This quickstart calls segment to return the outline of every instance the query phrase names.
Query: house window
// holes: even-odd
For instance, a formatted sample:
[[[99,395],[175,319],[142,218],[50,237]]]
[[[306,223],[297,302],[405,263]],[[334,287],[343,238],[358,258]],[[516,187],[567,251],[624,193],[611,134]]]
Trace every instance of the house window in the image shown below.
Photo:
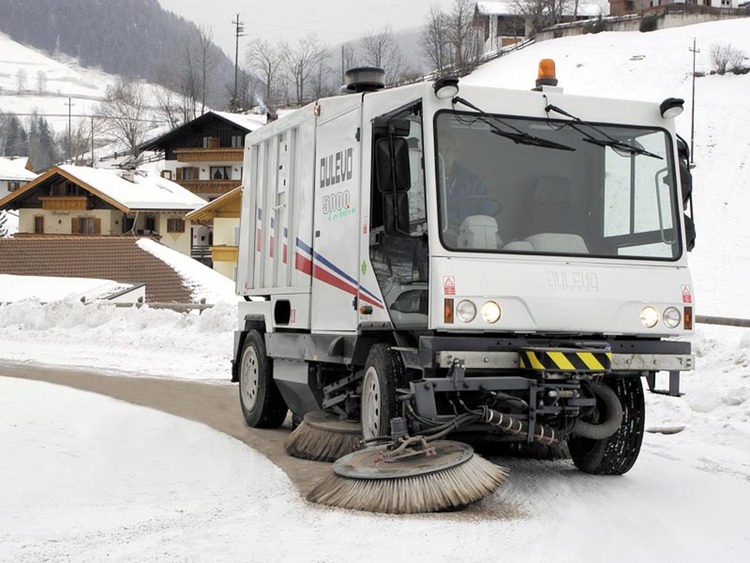
[[[244,147],[244,136],[240,135],[236,135],[231,137],[231,147],[234,148],[240,148]]]
[[[71,219],[71,233],[79,235],[97,235],[101,233],[101,220],[93,217],[75,217]]]
[[[210,137],[206,136],[208,137],[203,137],[203,148],[213,149],[216,148],[220,148],[220,139],[216,137]]]
[[[131,217],[125,217],[123,220],[123,233],[128,233],[132,231],[133,231],[135,224],[135,219]]]
[[[185,233],[185,221],[182,219],[175,218],[171,218],[167,220],[167,229],[168,233]]]
[[[34,233],[37,234],[43,234],[44,232],[44,216],[35,216],[34,219]]]
[[[231,166],[211,166],[210,169],[210,173],[211,179],[218,180],[227,180],[231,179]]]
[[[145,220],[145,230],[151,232],[157,231],[156,230],[156,221],[154,217],[146,217]]]
[[[177,181],[184,180],[198,180],[200,171],[198,167],[181,167],[176,169],[177,177]]]
[[[170,170],[162,170],[161,173],[161,177],[170,180],[172,180],[172,171]]]
[[[12,181],[8,182],[8,191],[11,192],[15,191],[20,188],[20,182],[15,181]]]
[[[95,222],[94,218],[79,218],[79,230],[80,234],[91,235],[89,234],[94,234],[95,230]]]

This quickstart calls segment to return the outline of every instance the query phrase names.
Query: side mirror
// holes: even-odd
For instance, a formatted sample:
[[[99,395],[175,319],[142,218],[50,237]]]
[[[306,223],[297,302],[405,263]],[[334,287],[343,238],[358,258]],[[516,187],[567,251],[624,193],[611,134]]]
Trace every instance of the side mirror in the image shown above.
[[[685,214],[684,216],[685,228],[686,243],[688,252],[692,251],[695,247],[696,233],[695,225],[693,219],[689,215]]]
[[[376,179],[379,192],[384,194],[396,192],[401,193],[408,192],[411,186],[409,155],[409,148],[406,139],[399,137],[387,137],[376,140],[375,151]]]

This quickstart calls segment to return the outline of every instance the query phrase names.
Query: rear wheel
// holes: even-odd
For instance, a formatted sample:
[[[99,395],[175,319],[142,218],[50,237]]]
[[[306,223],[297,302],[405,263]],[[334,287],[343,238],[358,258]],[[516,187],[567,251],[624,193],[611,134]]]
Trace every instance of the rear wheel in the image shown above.
[[[241,410],[248,425],[257,428],[277,428],[284,422],[288,410],[285,402],[273,380],[271,365],[271,360],[267,357],[265,345],[262,335],[257,330],[252,330],[247,335],[241,356],[239,390]]]
[[[403,378],[404,371],[400,356],[385,344],[377,344],[371,348],[366,361],[361,398],[361,419],[363,436],[365,440],[390,435],[390,420],[397,415],[396,389]]]
[[[571,457],[577,468],[587,473],[602,475],[622,475],[631,469],[638,457],[643,438],[645,421],[645,410],[643,388],[639,377],[610,377],[603,380],[612,389],[619,399],[623,410],[622,422],[618,430],[611,436],[601,440],[595,440],[572,435],[567,441]],[[601,410],[605,408],[604,404],[598,400],[596,409]],[[607,412],[597,413],[600,419],[606,418]]]

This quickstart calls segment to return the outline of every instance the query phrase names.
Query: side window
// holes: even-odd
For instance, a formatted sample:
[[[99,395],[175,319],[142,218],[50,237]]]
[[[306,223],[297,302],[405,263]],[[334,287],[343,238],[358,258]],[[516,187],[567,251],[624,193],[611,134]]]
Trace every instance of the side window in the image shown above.
[[[407,138],[407,142],[409,147],[409,153],[411,186],[408,195],[410,226],[410,233],[414,235],[426,232],[426,222],[425,185],[423,164],[423,145],[421,124],[417,119],[411,122],[410,134]]]
[[[674,180],[669,173],[670,167],[664,151],[664,133],[655,132],[640,137],[634,142],[645,150],[663,157],[659,158],[634,154],[624,155],[613,150],[605,151],[605,176],[603,234],[605,238],[630,236],[630,240],[626,247],[620,247],[619,255],[641,254],[668,257],[673,255],[676,240],[675,219],[672,212],[674,208]],[[637,238],[650,233],[655,235],[642,238]]]

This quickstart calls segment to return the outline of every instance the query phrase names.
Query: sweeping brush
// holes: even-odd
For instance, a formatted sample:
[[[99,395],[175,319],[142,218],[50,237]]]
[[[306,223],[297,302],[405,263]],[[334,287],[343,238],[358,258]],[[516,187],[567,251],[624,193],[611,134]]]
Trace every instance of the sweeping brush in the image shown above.
[[[387,446],[375,446],[348,455],[333,463],[333,473],[317,486],[307,497],[309,501],[329,506],[364,511],[397,514],[404,514],[458,510],[491,494],[506,481],[508,469],[496,465],[475,454],[470,446],[459,442],[447,441],[437,441],[429,443],[433,453],[429,456],[416,456],[388,461],[384,458]]]
[[[286,451],[294,457],[309,460],[331,462],[336,460],[361,448],[361,441],[362,437],[361,426],[358,422],[341,420],[335,415],[319,411],[313,411],[305,415],[302,423],[292,433],[288,438],[285,444]]]

